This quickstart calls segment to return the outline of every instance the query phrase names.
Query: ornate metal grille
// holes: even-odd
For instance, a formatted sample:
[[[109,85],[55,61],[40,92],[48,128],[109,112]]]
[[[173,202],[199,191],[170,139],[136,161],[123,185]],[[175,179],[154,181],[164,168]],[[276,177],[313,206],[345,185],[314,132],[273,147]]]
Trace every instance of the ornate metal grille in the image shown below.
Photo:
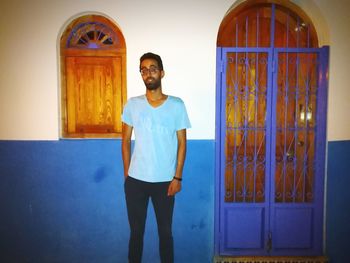
[[[230,202],[264,202],[265,198],[265,177],[266,155],[266,116],[267,94],[267,77],[268,57],[267,53],[238,53],[235,52],[227,54],[226,97],[226,121],[225,154],[226,158],[225,167],[225,180],[226,190],[225,201]]]
[[[291,11],[286,9],[279,5],[261,4],[253,8],[249,5],[241,10],[237,14],[233,13],[232,27],[224,27],[222,34],[224,43],[226,33],[231,35],[230,46],[245,47],[245,52],[228,53],[226,60],[226,102],[225,167],[225,202],[265,202],[266,144],[267,132],[266,121],[271,116],[266,116],[267,104],[271,102],[272,98],[267,98],[268,89],[272,90],[272,84],[268,87],[268,74],[272,74],[275,68],[278,68],[277,87],[277,99],[273,108],[277,114],[275,122],[276,142],[275,156],[271,161],[276,163],[275,171],[275,202],[312,202],[313,195],[315,123],[317,92],[317,77],[316,55],[304,53],[281,53],[278,58],[278,64],[270,69],[267,62],[269,57],[268,52],[247,52],[248,48],[252,50],[259,50],[263,47],[270,48],[309,48],[318,44],[314,28],[310,22]]]
[[[278,60],[277,91],[276,124],[275,177],[275,202],[312,202],[314,194],[315,158],[316,111],[317,101],[317,88],[318,64],[317,55],[312,53],[279,53]]]
[[[80,24],[73,29],[69,37],[68,36],[66,47],[68,48],[91,49],[107,49],[112,47],[115,48],[115,46],[118,41],[118,39],[114,31],[105,25],[99,22],[89,22]]]

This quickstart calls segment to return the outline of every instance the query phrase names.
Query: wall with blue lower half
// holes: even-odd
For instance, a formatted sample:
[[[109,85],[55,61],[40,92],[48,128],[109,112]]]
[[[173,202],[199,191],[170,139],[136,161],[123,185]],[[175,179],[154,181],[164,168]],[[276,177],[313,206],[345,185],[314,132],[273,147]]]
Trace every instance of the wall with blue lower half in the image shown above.
[[[35,263],[39,262],[62,263],[80,262],[91,263],[127,262],[127,250],[129,229],[124,198],[120,140],[62,140],[58,141],[0,141],[0,245],[1,249],[0,262],[13,263]],[[214,225],[214,140],[189,140],[182,192],[177,195],[174,216],[174,233],[176,256],[176,262],[212,262],[214,243],[213,233]],[[326,216],[326,253],[330,259],[330,263],[338,263],[349,262],[350,258],[348,243],[350,232],[350,211],[348,202],[350,195],[348,188],[350,181],[349,171],[350,141],[328,142],[328,158]],[[144,245],[144,262],[158,263],[158,240],[154,212],[150,206]]]
[[[345,141],[336,141],[328,143],[328,170],[327,175],[326,224],[326,253],[330,259],[330,263],[341,263],[350,262],[350,252],[349,248],[350,232],[350,189],[350,140]]]
[[[0,262],[12,263],[36,263],[40,262],[61,263],[85,262],[90,263],[127,262],[127,257],[129,230],[125,205],[123,185],[124,183],[121,156],[121,140],[62,140],[58,141],[0,141],[0,214]],[[188,141],[187,160],[184,170],[183,190],[176,197],[173,226],[176,254],[176,262],[209,262],[213,255],[214,203],[214,141],[194,141]],[[158,263],[158,241],[156,223],[152,206],[150,206],[144,243],[144,262]]]

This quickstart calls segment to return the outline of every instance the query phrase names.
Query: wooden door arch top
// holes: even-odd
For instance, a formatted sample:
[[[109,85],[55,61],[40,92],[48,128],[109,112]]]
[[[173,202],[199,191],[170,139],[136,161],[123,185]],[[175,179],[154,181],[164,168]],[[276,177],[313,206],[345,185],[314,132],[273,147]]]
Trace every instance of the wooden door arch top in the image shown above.
[[[93,14],[87,14],[74,19],[66,27],[60,38],[60,47],[61,51],[65,49],[94,50],[92,49],[102,48],[106,50],[117,50],[120,52],[126,52],[126,45],[124,37],[120,29],[116,24],[106,17],[101,15]],[[89,44],[95,43],[97,46],[89,45]]]
[[[294,47],[301,48],[319,47],[319,41],[315,26],[309,16],[298,6],[290,1],[270,0],[248,0],[246,1],[240,1],[234,4],[232,8],[228,11],[221,23],[218,34],[217,43],[217,47],[268,47],[272,46],[277,47]],[[275,36],[270,36],[271,28],[271,20],[273,19],[275,30]],[[274,19],[270,16],[272,15],[271,9],[272,5],[275,5],[276,10]],[[288,34],[289,40],[287,41],[281,38],[285,38]],[[246,32],[251,32],[251,35],[246,35]],[[270,42],[274,39],[274,43]]]

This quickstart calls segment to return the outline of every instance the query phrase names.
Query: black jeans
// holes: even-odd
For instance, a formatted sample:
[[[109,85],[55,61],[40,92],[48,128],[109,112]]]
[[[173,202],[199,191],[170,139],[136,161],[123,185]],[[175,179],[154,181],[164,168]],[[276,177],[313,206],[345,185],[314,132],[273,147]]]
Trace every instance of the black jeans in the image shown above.
[[[159,248],[160,258],[162,263],[173,263],[174,259],[174,255],[172,231],[172,222],[174,203],[175,199],[174,196],[168,196],[167,192],[170,182],[152,183],[144,182],[127,176],[124,186],[130,230],[129,251],[128,257],[130,263],[140,263],[142,258],[143,246],[143,241],[149,198],[151,198],[155,212],[158,227],[159,243]]]

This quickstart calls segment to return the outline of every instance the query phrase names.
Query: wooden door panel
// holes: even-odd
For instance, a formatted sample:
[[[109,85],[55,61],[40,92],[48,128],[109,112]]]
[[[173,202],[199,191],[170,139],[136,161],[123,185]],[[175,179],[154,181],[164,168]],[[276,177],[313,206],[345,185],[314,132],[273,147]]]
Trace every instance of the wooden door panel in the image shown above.
[[[121,71],[121,59],[117,57],[66,57],[67,75],[67,105],[68,133],[109,133],[114,132],[116,133],[121,131],[121,122],[119,117],[121,114],[119,105],[122,105],[121,87],[122,83],[121,74],[117,74]]]

